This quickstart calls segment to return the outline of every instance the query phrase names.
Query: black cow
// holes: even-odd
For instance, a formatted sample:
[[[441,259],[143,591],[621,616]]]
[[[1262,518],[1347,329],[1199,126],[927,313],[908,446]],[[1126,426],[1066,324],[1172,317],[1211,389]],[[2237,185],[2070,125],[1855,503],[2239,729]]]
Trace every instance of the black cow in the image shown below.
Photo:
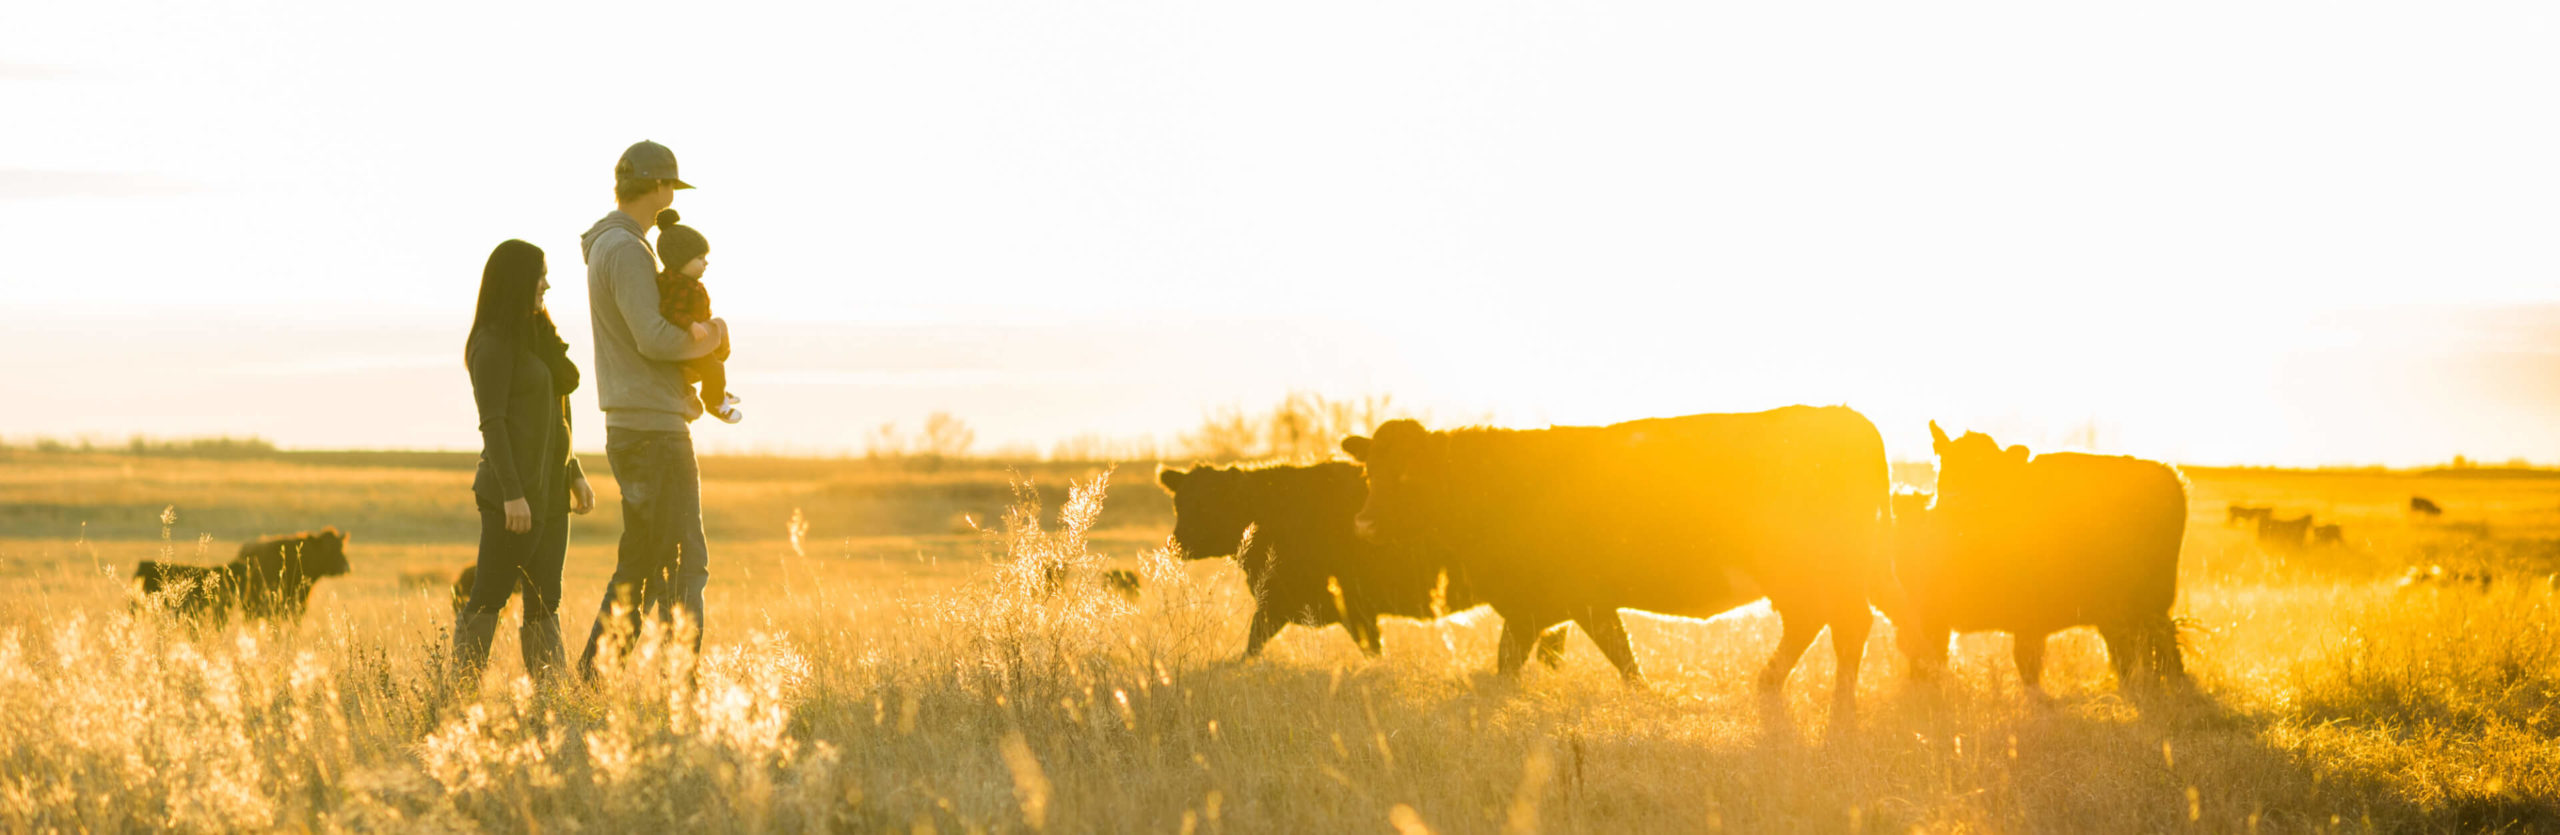
[[[1933,421],[1931,428],[1939,461],[1939,493],[1925,511],[1916,500],[1897,501],[1895,572],[1900,591],[1878,601],[1897,627],[1897,639],[1918,677],[1931,678],[1942,672],[1952,631],[2006,631],[2015,637],[2014,657],[2024,686],[2038,690],[2045,639],[2056,630],[2094,625],[2107,641],[2111,660],[2124,681],[2183,678],[2184,672],[2171,615],[2177,591],[2177,563],[2186,522],[2185,479],[2165,464],[2131,457],[2057,453],[2031,457],[2025,446],[2003,447],[1979,432],[1951,441]]]
[[[1359,540],[1353,522],[1367,494],[1359,466],[1337,462],[1318,465],[1159,470],[1158,482],[1173,496],[1177,510],[1173,541],[1185,559],[1235,557],[1257,600],[1245,654],[1254,657],[1283,626],[1293,623],[1319,627],[1340,623],[1364,651],[1375,656],[1383,650],[1377,620],[1382,614],[1426,620],[1482,605],[1462,576],[1453,576],[1442,563]],[[1540,658],[1552,667],[1559,663],[1563,633],[1546,634],[1540,645]]]
[[[2270,517],[2274,508],[2265,506],[2249,506],[2233,503],[2228,506],[2226,522],[2227,527],[2258,523]]]
[[[332,527],[318,532],[260,539],[243,545],[235,559],[222,566],[190,566],[141,561],[133,573],[140,592],[168,614],[216,629],[226,624],[234,608],[250,620],[298,620],[306,608],[311,588],[318,579],[346,574],[350,567],[344,549],[349,536]]]
[[[2442,508],[2430,499],[2423,496],[2412,496],[2409,501],[2409,512],[2430,517],[2440,517],[2443,512]]]
[[[463,566],[458,572],[450,587],[452,608],[455,614],[460,615],[465,609],[476,586],[477,576],[477,564]]]
[[[1805,649],[1828,626],[1838,658],[1833,707],[1844,714],[1854,704],[1859,665],[1872,619],[1867,597],[1869,581],[1881,580],[1890,487],[1881,439],[1870,421],[1848,408],[1795,406],[1761,413],[1703,415],[1540,430],[1465,429],[1433,432],[1408,419],[1383,423],[1371,437],[1346,438],[1343,449],[1365,462],[1369,497],[1359,517],[1365,538],[1444,555],[1505,620],[1498,670],[1515,675],[1537,637],[1562,620],[1577,622],[1628,680],[1641,680],[1641,671],[1617,614],[1621,608],[1705,618],[1766,597],[1783,619],[1783,638],[1758,680],[1763,692],[1778,692]]]
[[[2312,523],[2312,515],[2307,514],[2293,519],[2283,519],[2271,516],[2260,520],[2256,532],[2256,540],[2262,549],[2276,554],[2293,554],[2304,550]]]

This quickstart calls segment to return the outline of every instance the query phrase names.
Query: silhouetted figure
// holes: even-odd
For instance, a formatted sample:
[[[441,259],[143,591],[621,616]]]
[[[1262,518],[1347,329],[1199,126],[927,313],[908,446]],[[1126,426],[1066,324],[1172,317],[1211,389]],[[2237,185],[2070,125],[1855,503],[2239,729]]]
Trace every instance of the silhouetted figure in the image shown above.
[[[1763,693],[1777,694],[1809,645],[1829,627],[1837,660],[1832,705],[1836,716],[1853,714],[1859,665],[1872,621],[1868,584],[1883,580],[1890,486],[1882,442],[1871,421],[1845,407],[1794,406],[1759,413],[1702,415],[1539,430],[1466,429],[1432,432],[1411,420],[1389,421],[1369,437],[1346,438],[1343,449],[1364,463],[1368,495],[1355,523],[1363,536],[1387,546],[1443,556],[1504,619],[1498,669],[1515,676],[1542,635],[1562,621],[1573,620],[1630,681],[1642,675],[1617,613],[1623,608],[1692,617],[1712,616],[1766,597],[1781,617],[1784,635],[1758,680]]]
[[[2341,525],[2333,524],[2314,525],[2310,530],[2309,539],[2309,545],[2313,547],[2330,546],[2343,546],[2343,533]]]
[[[2274,508],[2263,506],[2249,506],[2233,503],[2228,506],[2226,522],[2227,526],[2254,525],[2258,522],[2268,518]]]
[[[695,229],[680,224],[681,217],[673,208],[660,211],[656,218],[660,231],[658,249],[665,267],[657,278],[660,297],[660,312],[669,322],[699,338],[709,337],[708,321],[712,318],[710,299],[701,278],[707,270],[708,241]],[[688,376],[701,382],[700,402],[707,412],[727,423],[738,423],[744,416],[738,405],[740,400],[726,389],[725,363],[731,352],[726,336],[711,354],[681,363]]]
[[[482,521],[478,554],[457,610],[453,651],[461,676],[477,682],[508,599],[521,587],[525,594],[519,637],[525,669],[538,680],[547,680],[565,665],[565,648],[557,616],[571,513],[586,514],[594,507],[594,493],[571,449],[571,419],[566,396],[580,384],[580,373],[541,300],[549,287],[544,252],[526,241],[510,240],[498,244],[487,262],[465,354],[483,445],[472,489]]]
[[[2095,626],[2104,638],[2121,681],[2183,678],[2184,672],[2171,614],[2177,594],[2177,564],[2186,522],[2185,481],[2166,464],[2132,457],[2061,453],[2032,456],[2025,446],[2000,447],[1990,436],[1972,432],[1951,441],[1933,421],[1931,428],[1939,465],[1939,493],[1924,511],[1917,500],[1897,499],[1895,572],[1901,593],[1880,595],[1880,607],[1895,622],[1898,642],[1920,677],[1932,677],[1944,671],[1950,632],[1990,630],[2011,632],[2021,683],[2038,692],[2045,640],[2053,632],[2077,626]]]
[[[700,648],[708,565],[701,514],[699,470],[687,425],[704,410],[686,381],[681,363],[713,353],[727,338],[725,321],[710,318],[700,337],[669,322],[662,314],[657,279],[661,269],[645,238],[646,228],[673,202],[675,190],[692,187],[678,178],[675,156],[663,146],[645,140],[628,148],[615,168],[617,206],[582,235],[599,382],[598,397],[606,416],[607,454],[620,489],[624,529],[618,548],[617,564],[580,662],[581,671],[592,676],[600,652],[626,652],[645,615],[667,622],[683,611],[690,634],[678,637]]]

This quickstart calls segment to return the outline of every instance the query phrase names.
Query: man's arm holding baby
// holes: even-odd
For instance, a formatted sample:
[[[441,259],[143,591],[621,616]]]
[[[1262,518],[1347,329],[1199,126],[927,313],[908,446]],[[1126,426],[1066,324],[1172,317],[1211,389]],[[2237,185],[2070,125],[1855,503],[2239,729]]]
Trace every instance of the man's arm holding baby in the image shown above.
[[[725,334],[725,321],[713,319],[689,329],[679,329],[660,315],[659,295],[652,260],[644,249],[634,246],[610,254],[611,285],[617,306],[631,332],[637,352],[648,359],[664,362],[679,362],[708,354],[717,348]]]

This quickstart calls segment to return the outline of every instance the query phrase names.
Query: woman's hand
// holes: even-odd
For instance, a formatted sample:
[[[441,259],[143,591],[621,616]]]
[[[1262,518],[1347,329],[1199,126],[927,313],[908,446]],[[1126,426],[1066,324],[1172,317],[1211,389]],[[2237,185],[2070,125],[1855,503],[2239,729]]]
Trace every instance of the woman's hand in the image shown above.
[[[589,513],[595,508],[595,494],[586,478],[582,475],[570,483],[570,499],[572,512],[582,516]]]
[[[690,326],[689,331],[692,338],[697,341],[708,339],[710,334],[709,326],[704,322],[696,322]]]
[[[533,524],[528,499],[520,498],[504,502],[502,509],[505,517],[505,529],[512,533],[521,534],[530,532]]]

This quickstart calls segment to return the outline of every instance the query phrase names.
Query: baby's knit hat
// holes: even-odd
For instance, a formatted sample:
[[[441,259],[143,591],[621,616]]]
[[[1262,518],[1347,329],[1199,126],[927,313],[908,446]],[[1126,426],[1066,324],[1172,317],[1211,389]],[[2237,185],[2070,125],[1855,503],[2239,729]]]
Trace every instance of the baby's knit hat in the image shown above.
[[[681,216],[672,208],[661,210],[655,219],[661,231],[656,250],[665,269],[672,271],[680,270],[696,258],[707,255],[709,247],[703,235],[691,227],[680,225]]]

